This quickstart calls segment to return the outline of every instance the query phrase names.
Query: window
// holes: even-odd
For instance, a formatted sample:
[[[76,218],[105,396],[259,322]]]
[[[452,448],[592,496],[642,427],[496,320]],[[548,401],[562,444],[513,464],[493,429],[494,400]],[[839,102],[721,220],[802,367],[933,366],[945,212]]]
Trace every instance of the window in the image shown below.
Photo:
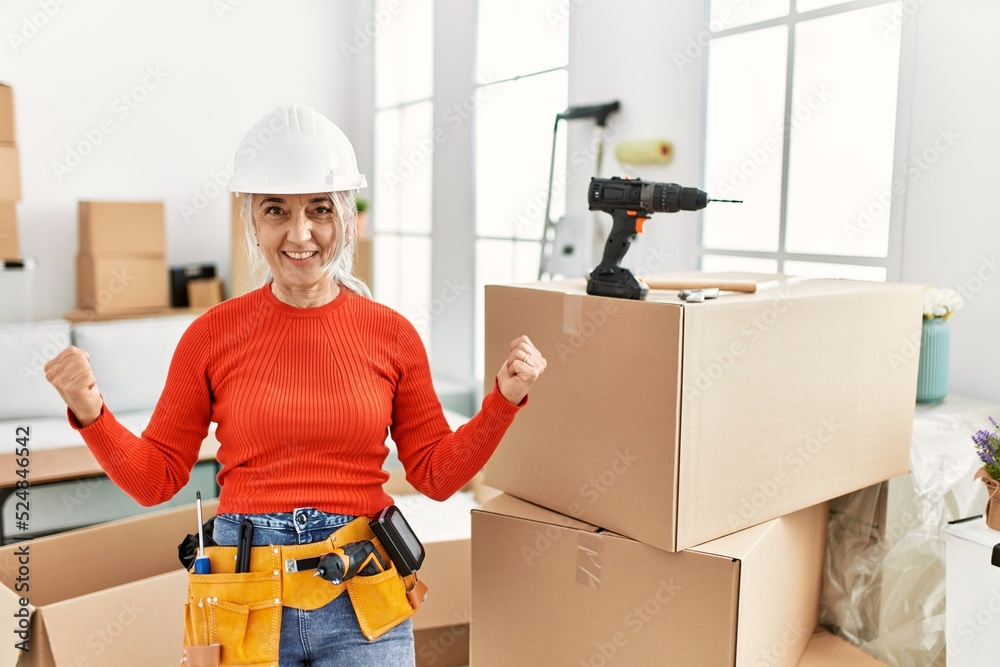
[[[476,97],[480,100],[476,118],[475,149],[475,218],[476,232],[475,265],[476,310],[475,315],[476,373],[480,378],[483,372],[484,307],[483,288],[486,284],[534,281],[538,274],[555,115],[567,107],[568,18],[557,0],[478,0]],[[565,178],[566,153],[563,127],[556,157],[556,182]],[[565,199],[553,196],[552,217],[558,219],[565,207]],[[512,44],[532,45],[528,48],[512,48]]]
[[[375,262],[373,293],[377,300],[399,311],[416,326],[426,347],[430,347],[430,322],[427,316],[431,289],[431,214],[432,158],[429,148],[433,129],[432,106],[433,82],[433,0],[407,0],[394,15],[387,0],[377,0],[375,10],[393,16],[375,37],[375,74],[374,171],[372,215]]]
[[[889,225],[892,204],[894,152],[901,42],[898,20],[902,3],[849,0],[771,0],[749,3],[744,0],[711,0],[711,26],[715,30],[709,49],[706,101],[705,187],[713,197],[744,199],[745,204],[708,206],[703,217],[701,266],[706,270],[771,268],[780,272],[884,280],[895,262]]]

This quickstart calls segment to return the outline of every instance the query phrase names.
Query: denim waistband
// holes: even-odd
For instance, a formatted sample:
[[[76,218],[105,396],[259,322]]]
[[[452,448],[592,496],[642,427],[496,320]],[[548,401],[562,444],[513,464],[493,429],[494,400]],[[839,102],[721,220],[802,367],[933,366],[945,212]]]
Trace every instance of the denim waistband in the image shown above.
[[[290,512],[254,514],[229,513],[216,515],[213,537],[218,545],[231,546],[236,544],[239,524],[245,519],[249,519],[254,525],[253,546],[273,544],[278,545],[313,543],[325,539],[333,532],[356,518],[350,515],[329,513],[313,508],[298,508]]]

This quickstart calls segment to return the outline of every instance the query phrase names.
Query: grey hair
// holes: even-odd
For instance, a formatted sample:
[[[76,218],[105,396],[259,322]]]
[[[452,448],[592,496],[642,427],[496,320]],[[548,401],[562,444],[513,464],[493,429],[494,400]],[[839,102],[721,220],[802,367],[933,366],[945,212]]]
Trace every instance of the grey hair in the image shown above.
[[[353,264],[356,246],[358,212],[354,193],[350,191],[337,191],[327,193],[333,204],[337,226],[337,239],[342,241],[331,258],[322,268],[336,283],[368,298],[372,297],[369,287],[361,280],[353,275]],[[272,274],[265,258],[257,246],[253,221],[253,194],[241,193],[240,209],[244,232],[243,237],[250,276],[251,288],[261,287],[272,279]]]

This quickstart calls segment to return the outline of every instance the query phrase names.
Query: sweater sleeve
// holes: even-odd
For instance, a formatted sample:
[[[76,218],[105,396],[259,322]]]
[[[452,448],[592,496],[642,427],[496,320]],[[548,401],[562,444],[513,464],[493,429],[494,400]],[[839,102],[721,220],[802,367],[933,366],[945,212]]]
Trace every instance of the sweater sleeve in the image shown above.
[[[84,428],[68,410],[71,425],[78,430],[101,467],[114,483],[143,506],[152,506],[170,499],[185,485],[196,462],[211,419],[211,397],[207,369],[211,341],[207,321],[202,317],[192,323],[182,336],[172,358],[164,388],[147,427],[140,438],[128,431],[105,405],[97,420]]]
[[[501,395],[495,379],[493,391],[484,398],[480,411],[468,422],[452,433],[443,413],[442,407],[433,387],[428,360],[421,339],[411,323],[399,315],[397,335],[397,362],[398,378],[393,403],[391,432],[408,480],[418,491],[435,500],[444,501],[467,483],[482,468],[493,453],[516,414],[527,402],[527,397],[516,407]]]

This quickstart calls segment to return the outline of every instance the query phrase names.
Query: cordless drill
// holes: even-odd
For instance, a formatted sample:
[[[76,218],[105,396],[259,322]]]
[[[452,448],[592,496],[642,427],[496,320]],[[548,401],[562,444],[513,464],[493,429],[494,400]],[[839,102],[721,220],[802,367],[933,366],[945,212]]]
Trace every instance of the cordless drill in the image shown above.
[[[613,225],[600,263],[590,274],[587,285],[587,293],[593,295],[641,300],[648,294],[648,287],[629,270],[620,265],[637,233],[642,233],[645,221],[655,212],[697,211],[705,208],[710,201],[743,203],[739,200],[710,199],[705,191],[692,187],[683,187],[676,184],[613,177],[609,179],[592,178],[588,192],[589,209],[603,211],[612,214]]]
[[[367,576],[372,576],[387,570],[389,566],[370,540],[347,544],[331,553],[324,554],[320,559],[315,575],[327,580],[335,584],[339,584],[351,579],[356,575]]]

